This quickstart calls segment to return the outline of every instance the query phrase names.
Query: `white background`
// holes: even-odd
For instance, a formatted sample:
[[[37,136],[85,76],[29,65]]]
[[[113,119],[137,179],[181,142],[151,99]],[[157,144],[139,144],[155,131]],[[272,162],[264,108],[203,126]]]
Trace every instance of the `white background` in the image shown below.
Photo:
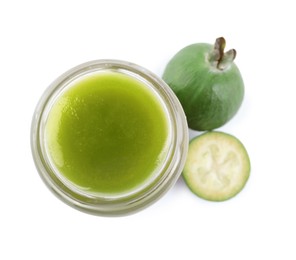
[[[0,1],[0,175],[0,196],[1,200],[0,227],[0,259],[150,259],[200,259],[207,260],[284,259],[296,259],[296,160],[295,93],[296,43],[295,30],[296,18],[294,1],[240,1],[221,0],[143,1],[99,1],[54,1],[7,1]],[[227,49],[235,48],[238,54],[236,60],[245,81],[246,93],[243,104],[235,118],[219,130],[235,135],[243,142],[249,153],[252,165],[251,176],[244,190],[236,197],[226,202],[216,203],[201,200],[188,190],[182,179],[159,201],[142,212],[127,217],[107,218],[92,216],[73,209],[57,199],[46,187],[40,178],[33,163],[30,147],[30,124],[35,107],[43,91],[54,79],[67,70],[79,64],[90,60],[107,58],[128,60],[143,66],[161,76],[167,62],[180,49],[192,43],[203,42],[213,43],[218,36],[226,37]],[[198,133],[190,131],[191,137]]]

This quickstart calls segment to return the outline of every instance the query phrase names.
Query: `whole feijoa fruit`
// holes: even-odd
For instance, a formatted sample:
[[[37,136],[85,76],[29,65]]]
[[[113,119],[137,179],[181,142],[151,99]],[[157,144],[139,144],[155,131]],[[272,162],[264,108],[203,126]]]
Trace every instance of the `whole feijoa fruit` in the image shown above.
[[[224,49],[226,44],[224,37],[216,38],[215,44],[199,43],[190,45],[180,50],[169,62],[164,70],[163,79],[171,88],[177,96],[186,114],[189,128],[201,131],[217,129],[226,123],[236,114],[242,103],[244,95],[244,83],[240,71],[233,61],[236,56],[236,51],[232,49],[224,53]]]

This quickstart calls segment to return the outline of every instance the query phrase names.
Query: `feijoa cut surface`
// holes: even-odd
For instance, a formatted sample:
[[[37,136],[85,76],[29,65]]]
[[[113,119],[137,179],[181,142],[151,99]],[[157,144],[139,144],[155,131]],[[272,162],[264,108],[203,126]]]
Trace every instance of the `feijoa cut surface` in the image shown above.
[[[244,146],[236,137],[222,132],[210,131],[198,136],[191,140],[186,163],[183,172],[183,177],[190,190],[198,196],[204,199],[212,201],[223,201],[232,198],[242,190],[248,180],[250,173],[250,161],[249,156]]]

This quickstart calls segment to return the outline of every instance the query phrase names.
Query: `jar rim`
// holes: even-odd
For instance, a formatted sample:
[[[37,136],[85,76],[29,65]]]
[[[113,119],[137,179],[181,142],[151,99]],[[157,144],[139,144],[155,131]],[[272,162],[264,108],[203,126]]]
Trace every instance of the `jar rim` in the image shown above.
[[[131,214],[143,209],[155,202],[173,186],[181,174],[184,166],[188,148],[188,129],[185,115],[181,105],[174,93],[165,82],[156,75],[148,70],[136,64],[130,62],[119,60],[103,59],[105,60],[96,60],[83,63],[67,71],[56,79],[44,92],[37,105],[34,114],[31,127],[31,148],[34,161],[40,176],[51,191],[67,204],[86,213],[105,216],[118,216]],[[97,72],[99,70],[106,70],[123,71],[133,77],[137,76],[146,81],[157,91],[168,110],[172,127],[172,141],[169,158],[166,163],[163,174],[157,177],[154,182],[131,196],[123,196],[116,198],[99,197],[81,193],[62,182],[50,168],[46,160],[46,154],[44,154],[43,141],[43,133],[42,121],[54,94],[57,95],[61,88],[76,78],[80,78],[87,73]]]

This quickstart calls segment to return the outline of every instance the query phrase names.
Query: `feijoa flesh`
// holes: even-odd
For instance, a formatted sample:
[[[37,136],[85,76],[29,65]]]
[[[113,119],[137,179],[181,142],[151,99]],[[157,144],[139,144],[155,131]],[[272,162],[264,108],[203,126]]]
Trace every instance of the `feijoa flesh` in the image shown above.
[[[241,191],[245,185],[250,175],[250,161],[249,156],[243,144],[237,138],[232,135],[221,132],[210,131],[196,137],[190,141],[188,154],[183,172],[183,177],[186,183],[192,192],[201,198],[212,201],[222,201],[227,200],[233,197]]]
[[[221,127],[233,117],[239,109],[242,103],[244,95],[244,83],[240,71],[233,61],[236,56],[236,52],[234,49],[224,52],[225,44],[225,39],[222,37],[216,39],[215,44],[201,43],[192,44],[182,49],[170,60],[165,69],[163,75],[163,79],[171,88],[174,91],[182,105],[187,118],[189,128],[200,131],[211,130]]]

